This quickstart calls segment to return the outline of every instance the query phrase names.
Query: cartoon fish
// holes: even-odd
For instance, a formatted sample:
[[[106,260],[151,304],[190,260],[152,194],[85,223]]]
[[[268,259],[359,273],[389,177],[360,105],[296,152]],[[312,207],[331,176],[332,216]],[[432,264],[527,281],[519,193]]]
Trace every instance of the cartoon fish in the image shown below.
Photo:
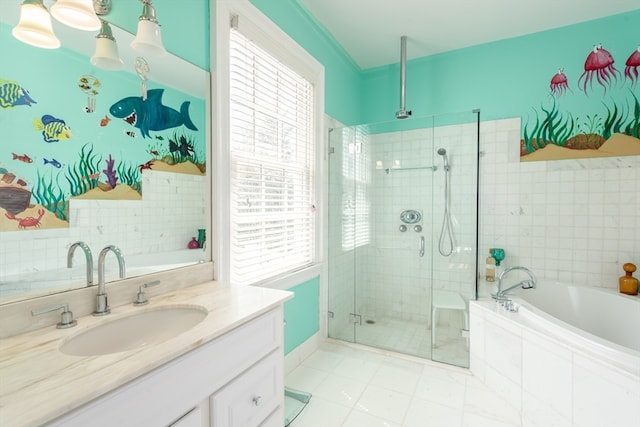
[[[72,137],[70,127],[66,124],[64,120],[56,118],[50,115],[43,115],[41,119],[34,119],[34,126],[36,130],[41,131],[45,142],[50,143],[68,139]]]
[[[136,133],[132,131],[124,131],[124,134],[130,137],[134,138],[136,137]]]
[[[149,154],[153,155],[154,156],[159,156],[159,152],[156,150],[149,150]]]
[[[56,168],[58,168],[58,169],[62,167],[62,164],[54,158],[51,159],[53,160],[49,160],[45,158],[43,158],[44,165],[50,164]]]
[[[106,114],[105,116],[100,122],[100,126],[103,127],[107,126],[108,124],[111,120]]]
[[[30,157],[25,154],[21,155],[17,155],[16,153],[12,153],[13,157],[13,160],[17,160],[21,161],[25,163],[32,163],[33,161]]]
[[[143,138],[150,137],[149,131],[159,131],[183,125],[192,130],[198,130],[193,123],[188,112],[190,101],[183,102],[179,112],[162,104],[162,96],[165,89],[152,89],[147,92],[147,99],[145,100],[141,97],[130,97],[124,98],[112,105],[109,111],[112,116],[122,119],[131,125],[140,129]]]
[[[100,174],[100,172],[97,172],[86,176],[82,176],[80,179],[81,181],[86,179],[90,180],[94,180],[99,178]]]
[[[164,141],[164,138],[162,136],[156,135],[155,137],[157,140]]]
[[[183,157],[188,157],[193,155],[194,153],[193,147],[189,145],[183,135],[180,139],[180,145],[176,144],[174,141],[170,141],[169,148],[170,152],[174,152],[178,151]]]
[[[10,109],[20,105],[25,105],[29,106],[38,103],[29,96],[29,92],[20,86],[20,84],[14,81],[5,80],[0,78],[0,108],[6,109]]]

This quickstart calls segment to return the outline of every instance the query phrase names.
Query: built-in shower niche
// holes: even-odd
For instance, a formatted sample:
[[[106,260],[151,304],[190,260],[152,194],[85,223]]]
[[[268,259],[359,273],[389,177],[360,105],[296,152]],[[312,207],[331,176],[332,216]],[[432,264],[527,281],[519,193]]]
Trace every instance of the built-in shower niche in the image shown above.
[[[412,117],[405,120],[331,129],[329,133],[332,152],[329,163],[329,337],[382,348],[462,366],[468,366],[467,340],[462,334],[465,325],[461,311],[442,310],[438,312],[437,341],[435,348],[431,340],[431,299],[434,288],[458,293],[466,303],[476,295],[476,220],[478,129],[479,113],[468,112],[434,117]],[[445,158],[449,167],[449,207],[453,240],[451,254],[442,256],[438,249],[445,207]],[[438,154],[439,149],[446,149],[446,157]]]

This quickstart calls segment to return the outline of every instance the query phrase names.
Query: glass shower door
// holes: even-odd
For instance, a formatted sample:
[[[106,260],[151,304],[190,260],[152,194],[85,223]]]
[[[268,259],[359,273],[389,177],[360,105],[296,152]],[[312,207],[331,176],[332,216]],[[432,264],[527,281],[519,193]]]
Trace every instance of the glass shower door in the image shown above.
[[[469,366],[469,351],[466,335],[468,331],[468,301],[475,298],[477,262],[477,176],[479,113],[461,113],[334,129],[330,131],[329,182],[329,325],[329,337],[399,352],[461,366]]]
[[[429,331],[432,243],[433,236],[431,202],[433,169],[430,118],[422,128],[405,131],[385,130],[390,124],[360,126],[334,129],[330,132],[329,193],[329,337],[424,357],[430,357]]]

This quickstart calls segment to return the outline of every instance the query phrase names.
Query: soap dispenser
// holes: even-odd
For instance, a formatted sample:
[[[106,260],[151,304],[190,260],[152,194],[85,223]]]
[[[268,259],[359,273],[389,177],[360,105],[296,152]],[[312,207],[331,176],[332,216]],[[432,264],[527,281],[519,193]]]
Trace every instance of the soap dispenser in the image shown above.
[[[638,295],[638,279],[631,275],[636,271],[636,266],[632,263],[626,263],[623,265],[623,269],[625,272],[625,276],[621,276],[619,279],[619,288],[620,292],[625,294],[632,295]]]

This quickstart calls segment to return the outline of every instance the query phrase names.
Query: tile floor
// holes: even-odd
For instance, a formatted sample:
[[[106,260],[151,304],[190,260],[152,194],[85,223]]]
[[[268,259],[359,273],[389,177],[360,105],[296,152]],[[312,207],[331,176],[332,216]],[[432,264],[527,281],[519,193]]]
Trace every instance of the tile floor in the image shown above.
[[[431,333],[430,326],[426,324],[398,319],[382,317],[376,319],[375,323],[371,324],[363,321],[361,325],[350,325],[329,336],[345,341],[351,342],[355,341],[360,344],[442,362],[456,366],[469,367],[469,350],[466,338],[461,335],[463,326],[462,321],[456,322],[452,325],[445,323],[437,325],[436,334],[436,347],[431,349]],[[363,315],[364,320],[369,318]]]
[[[409,356],[332,340],[328,340],[298,366],[286,376],[285,384],[289,387],[312,393],[311,401],[299,416],[292,422],[291,427],[484,427],[522,426],[520,413],[511,407],[502,399],[473,377],[468,370]]]

